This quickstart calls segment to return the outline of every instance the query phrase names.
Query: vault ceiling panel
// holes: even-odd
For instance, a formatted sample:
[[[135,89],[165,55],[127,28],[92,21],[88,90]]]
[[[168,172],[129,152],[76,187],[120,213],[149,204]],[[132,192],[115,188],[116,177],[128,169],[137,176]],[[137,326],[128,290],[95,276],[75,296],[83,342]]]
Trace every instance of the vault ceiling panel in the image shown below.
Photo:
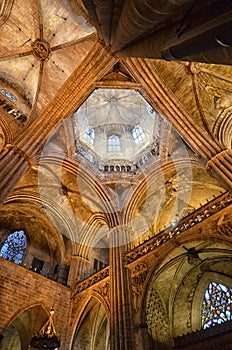
[[[231,125],[229,120],[231,113],[224,113],[225,117],[220,117],[223,113],[225,111],[230,108],[232,99],[232,67],[230,66],[218,65],[192,62],[192,63],[177,61],[168,62],[161,60],[152,60],[152,64],[154,68],[159,74],[166,86],[167,86],[189,113],[189,118],[192,118],[194,124],[196,123],[212,135],[213,132],[219,141],[224,141],[218,131],[223,123],[227,129],[227,131],[223,130],[222,133],[227,134],[223,137],[228,141],[224,142],[227,147],[231,147]],[[229,118],[226,123],[225,118]],[[230,136],[228,136],[228,132],[230,132]]]
[[[26,97],[27,101],[33,110],[33,119],[48,106],[47,105],[72,72],[81,62],[92,47],[95,40],[94,29],[88,22],[86,14],[80,5],[76,2],[64,0],[63,1],[43,0],[30,0],[26,2],[23,0],[15,0],[10,17],[1,28],[3,40],[0,45],[0,76],[4,88],[9,88],[11,92],[17,96],[21,96]],[[18,108],[21,101],[18,100]]]
[[[231,121],[232,115],[231,109],[232,101],[232,80],[231,76],[232,70],[230,66],[220,66],[216,71],[215,66],[199,65],[195,64],[195,83],[197,95],[196,97],[198,101],[199,105],[205,125],[209,132],[215,136],[225,145],[229,148],[231,148],[232,136],[232,125]]]
[[[37,114],[43,111],[44,109],[55,95],[56,93],[75,69],[82,61],[87,54],[91,49],[95,41],[95,36],[90,36],[82,42],[68,46],[52,52],[50,58],[44,62],[42,78],[41,81],[40,92],[38,96],[36,108],[33,113]]]
[[[135,232],[139,228],[142,234],[141,226],[143,221],[143,233],[150,229],[157,233],[166,227],[177,221],[182,217],[200,207],[204,204],[221,194],[224,190],[217,181],[208,174],[205,169],[190,164],[185,166],[176,164],[176,168],[166,173],[161,173],[157,176],[152,177],[152,179],[147,180],[147,191],[142,201],[142,205],[138,205],[137,216],[133,222]],[[186,159],[186,164],[189,162]]]
[[[76,3],[76,12],[72,11],[70,5],[70,1],[64,0],[61,2],[57,0],[54,7],[54,0],[41,0],[42,16],[44,32],[44,39],[48,41],[51,47],[64,44],[70,42],[74,40],[78,40],[92,33],[93,33],[93,28],[87,21],[83,16],[83,11],[78,3]]]
[[[140,94],[135,91],[131,90],[119,89],[99,89],[94,92],[86,101],[82,106],[80,110],[81,114],[86,112],[90,125],[95,126],[107,124],[111,123],[116,124],[128,124],[133,126],[140,122],[145,111],[147,113],[149,112],[145,110],[149,107],[143,99],[142,99]]]
[[[167,62],[163,60],[152,60],[152,64],[155,70],[156,70],[163,81],[180,102],[187,110],[194,120],[194,123],[198,123],[204,129],[204,125],[199,111],[197,105],[194,94],[193,83],[193,75],[190,70],[189,63],[178,61],[180,62]]]
[[[35,40],[39,35],[39,11],[37,2],[33,0],[15,0],[12,9],[10,16],[1,28],[1,37],[5,40],[1,40],[0,49],[0,57],[11,56],[15,54],[21,54],[26,52],[31,51],[31,42]]]
[[[39,68],[40,64],[32,55],[22,58],[13,58],[8,60],[4,60],[0,61],[0,77],[10,86],[14,89],[20,87],[18,91],[23,91],[23,93],[28,99],[32,105],[37,90],[37,86],[39,77]]]
[[[32,207],[32,202],[22,204],[17,202],[8,204],[1,208],[0,227],[3,228],[7,228],[13,231],[16,230],[24,229],[30,238],[30,242],[34,244],[39,246],[43,250],[48,249],[48,246],[53,247],[54,251],[57,249],[58,234],[53,226],[49,222],[46,217],[43,213],[39,213],[39,210],[37,206]]]

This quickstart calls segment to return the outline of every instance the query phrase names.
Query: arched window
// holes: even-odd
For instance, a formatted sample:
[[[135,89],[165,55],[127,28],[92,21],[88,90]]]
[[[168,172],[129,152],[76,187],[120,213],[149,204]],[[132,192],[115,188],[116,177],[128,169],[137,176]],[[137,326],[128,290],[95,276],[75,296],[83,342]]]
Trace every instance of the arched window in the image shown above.
[[[220,324],[226,321],[232,320],[232,289],[229,288],[222,284],[214,282],[210,282],[205,292],[204,297],[202,304],[202,328],[204,329],[209,328],[216,325],[216,324]]]
[[[132,132],[134,139],[134,140],[136,144],[140,144],[145,138],[145,134],[143,128],[139,125],[138,125],[133,128]]]
[[[120,152],[121,150],[120,140],[119,136],[116,135],[112,135],[108,137],[108,152]]]
[[[0,252],[0,256],[5,259],[13,262],[16,264],[20,264],[21,260],[22,260],[26,247],[27,242],[26,241],[26,236],[23,230],[19,231],[16,231],[8,236],[2,247]]]
[[[95,136],[94,129],[89,126],[87,126],[87,127],[84,134],[85,139],[92,145],[94,144],[94,140]]]
[[[1,89],[1,93],[7,97],[14,102],[18,101],[17,100],[15,96],[8,90],[4,89]]]

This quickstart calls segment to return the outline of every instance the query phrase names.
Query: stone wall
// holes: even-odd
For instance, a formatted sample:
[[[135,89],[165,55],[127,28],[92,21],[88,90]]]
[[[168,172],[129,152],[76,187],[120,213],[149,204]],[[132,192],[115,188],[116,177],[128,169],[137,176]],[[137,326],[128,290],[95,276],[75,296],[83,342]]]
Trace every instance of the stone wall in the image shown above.
[[[25,268],[0,258],[0,334],[4,334],[9,326],[19,314],[31,307],[40,304],[49,312],[51,307],[55,307],[54,321],[57,333],[60,335],[61,343],[61,349],[64,350],[69,349],[69,345],[70,339],[67,339],[68,335],[68,331],[70,303],[70,290],[67,288],[34,272],[30,271]]]

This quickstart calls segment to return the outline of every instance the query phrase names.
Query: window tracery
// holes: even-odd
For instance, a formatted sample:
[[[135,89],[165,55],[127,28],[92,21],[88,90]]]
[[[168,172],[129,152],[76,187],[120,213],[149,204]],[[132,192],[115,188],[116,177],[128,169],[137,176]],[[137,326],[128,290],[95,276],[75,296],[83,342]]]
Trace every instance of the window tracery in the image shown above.
[[[5,89],[1,89],[1,93],[5,96],[7,97],[15,103],[17,100],[16,96],[11,93],[10,91]]]
[[[134,139],[134,140],[136,144],[140,144],[145,138],[145,134],[143,129],[140,125],[137,125],[133,128],[132,132]]]
[[[210,282],[205,292],[202,304],[202,316],[201,314],[202,322],[202,328],[205,329],[227,321],[232,320],[232,290],[226,286],[222,284],[214,282]]]
[[[16,264],[20,264],[21,261],[25,252],[26,246],[27,245],[26,236],[23,230],[19,230],[21,231],[16,231],[8,236],[3,245],[0,252],[0,256],[5,259],[13,262]]]
[[[119,136],[116,135],[112,135],[108,137],[108,152],[120,152],[121,150],[120,140]]]

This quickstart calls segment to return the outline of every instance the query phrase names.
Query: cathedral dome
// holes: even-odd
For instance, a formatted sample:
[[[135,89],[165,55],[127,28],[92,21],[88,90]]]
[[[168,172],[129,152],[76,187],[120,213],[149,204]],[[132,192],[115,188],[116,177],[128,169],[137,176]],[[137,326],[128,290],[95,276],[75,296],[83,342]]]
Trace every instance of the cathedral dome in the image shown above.
[[[83,149],[93,155],[94,159],[102,163],[134,162],[135,164],[145,154],[154,148],[158,138],[158,130],[159,116],[141,95],[140,93],[134,90],[118,89],[96,89],[74,114],[74,126],[76,142],[80,149]]]

